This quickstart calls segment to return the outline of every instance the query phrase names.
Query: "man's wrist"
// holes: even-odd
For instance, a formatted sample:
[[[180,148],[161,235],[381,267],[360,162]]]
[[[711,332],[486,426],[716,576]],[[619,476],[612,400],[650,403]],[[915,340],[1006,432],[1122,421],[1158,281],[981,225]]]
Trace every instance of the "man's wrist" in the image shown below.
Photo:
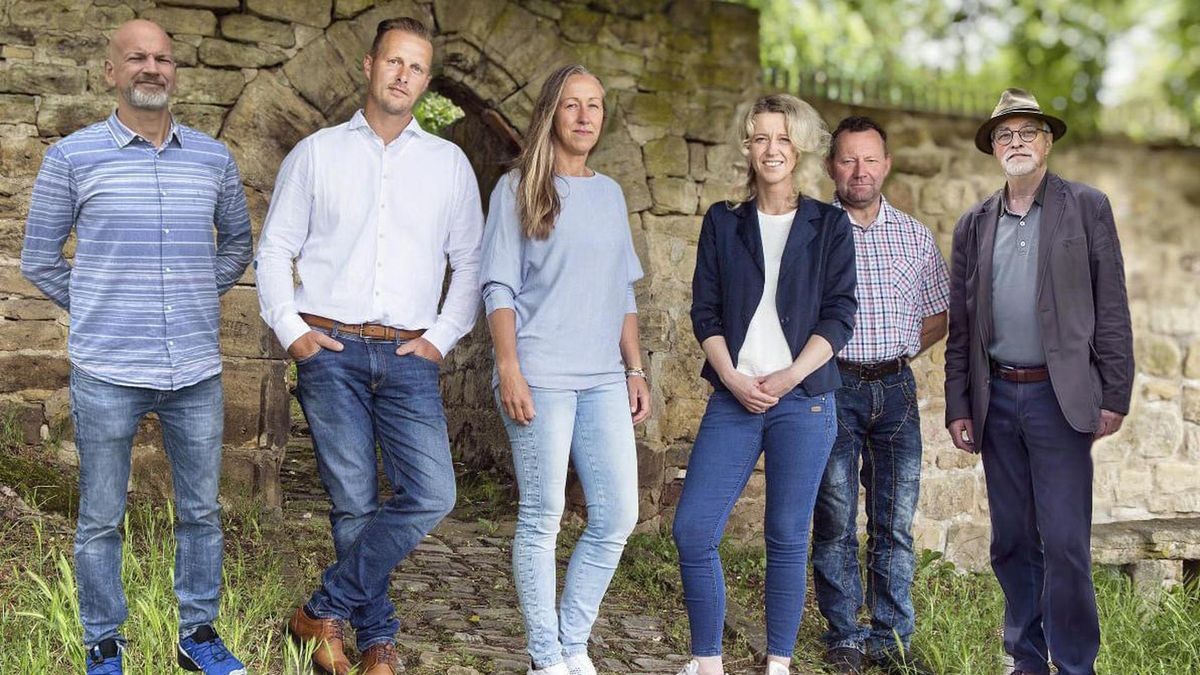
[[[627,366],[624,371],[625,376],[627,379],[631,377],[639,377],[645,380],[648,379],[643,368],[639,366]]]

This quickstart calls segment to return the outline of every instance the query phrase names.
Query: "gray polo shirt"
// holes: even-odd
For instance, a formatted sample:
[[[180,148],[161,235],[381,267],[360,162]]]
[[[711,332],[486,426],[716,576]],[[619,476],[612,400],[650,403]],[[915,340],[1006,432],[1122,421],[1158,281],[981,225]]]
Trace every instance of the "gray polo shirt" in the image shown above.
[[[993,335],[988,349],[992,360],[1008,365],[1021,366],[1041,366],[1046,362],[1038,321],[1036,304],[1039,228],[1046,182],[1044,178],[1029,210],[1023,217],[1008,211],[1006,195],[1002,192],[1000,215],[996,231],[993,253],[992,303]]]

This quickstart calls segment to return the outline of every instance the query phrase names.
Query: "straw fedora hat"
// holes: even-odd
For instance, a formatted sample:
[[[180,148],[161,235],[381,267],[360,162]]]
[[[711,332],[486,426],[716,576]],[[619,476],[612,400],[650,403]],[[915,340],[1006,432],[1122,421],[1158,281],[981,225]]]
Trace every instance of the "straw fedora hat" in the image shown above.
[[[1044,113],[1033,95],[1026,91],[1018,88],[1009,88],[1002,93],[990,119],[980,126],[975,137],[975,144],[978,149],[986,154],[993,154],[991,136],[993,130],[1001,121],[1014,116],[1027,116],[1044,120],[1050,127],[1055,142],[1066,133],[1067,127],[1064,121],[1058,118]]]

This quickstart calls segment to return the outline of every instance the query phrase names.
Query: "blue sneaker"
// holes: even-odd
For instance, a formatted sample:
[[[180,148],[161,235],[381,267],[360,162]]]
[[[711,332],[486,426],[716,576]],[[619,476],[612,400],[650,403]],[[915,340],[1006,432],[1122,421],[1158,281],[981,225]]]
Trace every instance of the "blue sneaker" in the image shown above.
[[[245,665],[231,654],[212,626],[204,625],[188,637],[181,640],[178,645],[177,654],[179,666],[188,671],[202,672],[206,675],[246,675]]]
[[[108,639],[102,641],[87,651],[86,658],[86,675],[123,675],[122,656],[123,647],[114,639]]]

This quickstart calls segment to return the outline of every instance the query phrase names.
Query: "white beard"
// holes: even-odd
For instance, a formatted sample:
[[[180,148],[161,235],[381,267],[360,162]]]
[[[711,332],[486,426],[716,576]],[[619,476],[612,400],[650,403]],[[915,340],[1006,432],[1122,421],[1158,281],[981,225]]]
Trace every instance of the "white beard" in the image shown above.
[[[1019,158],[1004,159],[1003,165],[1006,172],[1009,176],[1025,176],[1035,171],[1037,167],[1036,161],[1032,158],[1019,157]]]
[[[151,91],[145,91],[140,89],[135,86],[129,88],[128,99],[131,105],[136,108],[146,110],[161,110],[166,107],[169,101],[169,92],[164,88]]]

